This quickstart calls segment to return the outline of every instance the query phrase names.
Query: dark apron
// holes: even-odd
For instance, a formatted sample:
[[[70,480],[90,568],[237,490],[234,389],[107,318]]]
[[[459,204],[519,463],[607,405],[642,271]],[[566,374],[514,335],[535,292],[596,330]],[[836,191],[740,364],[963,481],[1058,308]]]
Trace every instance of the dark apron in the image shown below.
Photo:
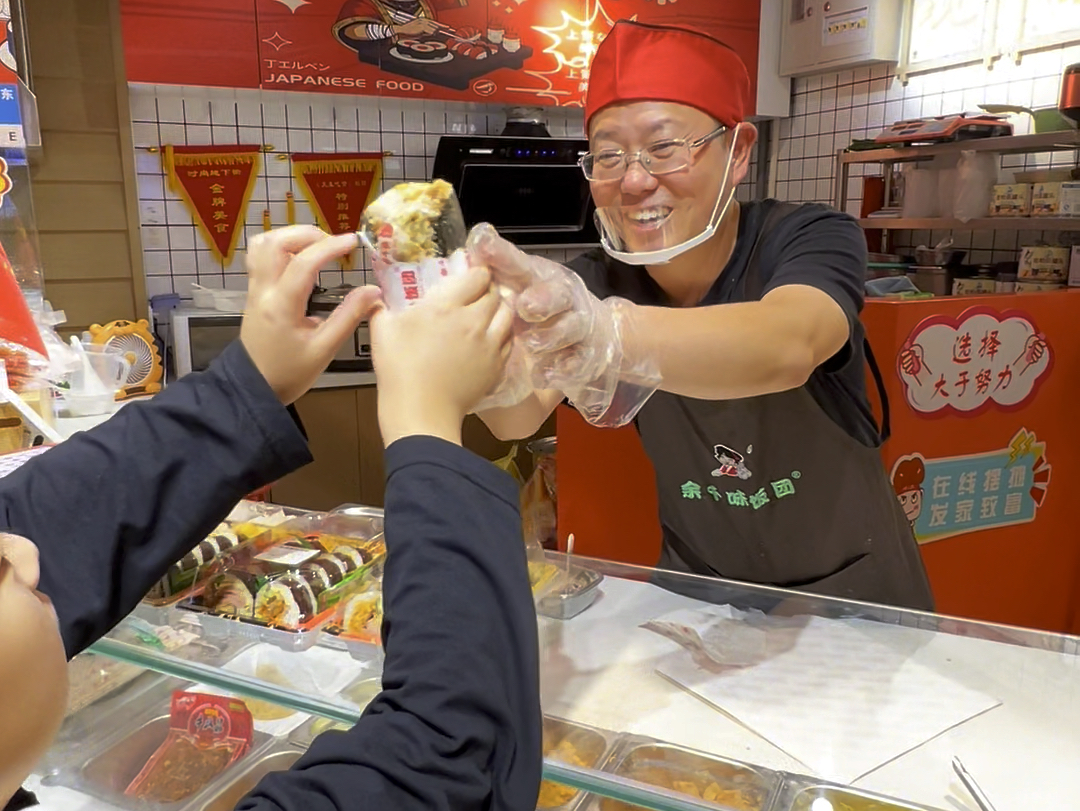
[[[655,468],[664,542],[659,567],[861,601],[933,611],[933,597],[914,535],[890,484],[877,448],[869,447],[854,439],[825,413],[805,387],[784,392],[727,401],[705,401],[658,391],[640,412],[636,422],[645,449]],[[759,234],[742,281],[741,301],[760,301],[763,290],[758,258],[761,241],[793,207],[779,204],[770,212]],[[885,404],[885,392],[868,344],[865,352]],[[882,440],[887,436],[887,409]]]

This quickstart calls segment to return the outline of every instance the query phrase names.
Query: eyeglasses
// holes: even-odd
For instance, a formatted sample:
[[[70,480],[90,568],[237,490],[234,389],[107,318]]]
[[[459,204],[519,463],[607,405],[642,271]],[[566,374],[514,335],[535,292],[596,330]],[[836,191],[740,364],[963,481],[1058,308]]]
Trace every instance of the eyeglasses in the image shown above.
[[[669,174],[687,167],[692,161],[693,152],[726,132],[729,128],[723,125],[710,133],[696,140],[680,139],[668,139],[656,142],[634,153],[616,149],[609,149],[587,153],[578,161],[588,181],[613,181],[623,178],[632,161],[638,161],[644,170],[653,176]]]

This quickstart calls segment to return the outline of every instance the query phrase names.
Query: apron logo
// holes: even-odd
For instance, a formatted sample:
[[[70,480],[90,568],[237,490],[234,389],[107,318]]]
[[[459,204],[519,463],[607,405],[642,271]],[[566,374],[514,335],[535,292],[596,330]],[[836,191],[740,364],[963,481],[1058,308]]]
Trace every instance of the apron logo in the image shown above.
[[[732,507],[742,508],[748,507],[756,511],[770,503],[795,495],[796,491],[795,483],[801,476],[800,471],[794,471],[790,477],[775,481],[753,493],[738,490],[720,491],[716,486],[711,485],[703,489],[697,482],[690,480],[680,486],[681,497],[686,500],[705,501],[704,495],[708,495],[714,502],[723,502]],[[719,475],[714,471],[713,475]]]
[[[753,475],[745,463],[745,457],[732,449],[722,445],[714,445],[714,456],[721,466],[710,473],[714,478],[727,477],[737,478],[741,480],[747,480]]]

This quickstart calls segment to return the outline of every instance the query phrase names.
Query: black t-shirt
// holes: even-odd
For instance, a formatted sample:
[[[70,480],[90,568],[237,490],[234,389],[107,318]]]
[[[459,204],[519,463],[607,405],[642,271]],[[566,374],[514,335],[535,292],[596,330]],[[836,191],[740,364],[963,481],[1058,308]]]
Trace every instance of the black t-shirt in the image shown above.
[[[813,372],[805,387],[824,412],[853,438],[867,446],[877,446],[880,441],[877,424],[867,400],[865,376],[864,328],[858,318],[862,308],[867,252],[863,231],[851,217],[821,204],[803,204],[781,220],[759,246],[763,294],[779,287],[795,284],[816,287],[831,296],[847,315],[850,327],[849,340],[843,349]],[[668,297],[642,266],[624,265],[597,248],[580,256],[569,264],[596,297],[618,296],[640,305],[669,306]],[[766,200],[742,205],[736,246],[726,266],[698,306],[740,302],[741,279],[746,272],[751,253],[766,218],[778,201]]]

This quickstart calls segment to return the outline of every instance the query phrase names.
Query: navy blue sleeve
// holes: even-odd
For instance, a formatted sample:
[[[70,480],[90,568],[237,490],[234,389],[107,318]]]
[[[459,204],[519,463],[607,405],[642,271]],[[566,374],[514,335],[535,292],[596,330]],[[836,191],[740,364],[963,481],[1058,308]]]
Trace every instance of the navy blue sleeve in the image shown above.
[[[323,733],[290,771],[267,776],[237,811],[340,811],[362,808],[408,811],[533,811],[538,796],[542,763],[537,622],[529,584],[516,487],[512,479],[489,463],[460,448],[430,437],[411,437],[393,444],[387,451],[386,536],[388,551],[384,584],[384,688],[351,731]]]
[[[147,401],[127,405],[99,427],[76,435],[32,460],[0,481],[0,529],[27,537],[39,547],[41,561],[40,588],[54,603],[69,658],[84,649],[126,616],[164,573],[219,523],[242,497],[310,462],[311,456],[300,430],[251,361],[241,343],[235,342],[203,373],[190,374]]]

